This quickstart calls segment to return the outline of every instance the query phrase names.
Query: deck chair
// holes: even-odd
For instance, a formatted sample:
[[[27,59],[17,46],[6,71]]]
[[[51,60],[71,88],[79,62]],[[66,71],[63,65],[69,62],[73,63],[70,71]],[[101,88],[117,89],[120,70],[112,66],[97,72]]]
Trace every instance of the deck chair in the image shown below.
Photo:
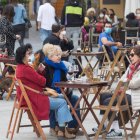
[[[123,71],[127,70],[126,69],[124,61],[125,54],[123,53],[119,50],[118,51],[116,55],[113,54],[113,56],[114,60],[112,62],[109,56],[105,47],[106,46],[102,46],[103,48],[103,50],[105,54],[103,59],[103,63],[101,67],[101,71],[100,75],[103,79],[104,76],[104,80],[111,81],[110,83],[110,87],[109,85],[110,88],[115,78],[118,77],[120,78],[122,75]]]
[[[11,96],[12,93],[14,89],[15,77],[15,73],[11,73],[13,74],[4,75],[7,77],[12,79],[12,82],[7,94],[6,98],[7,102]],[[16,68],[16,65],[10,64],[5,64],[6,69],[9,69],[7,68],[12,67],[15,72]]]
[[[125,94],[126,91],[128,87],[129,82],[128,84],[128,82],[124,82],[120,81],[117,86],[114,92],[114,94],[113,94],[108,106],[102,105],[92,107],[94,108],[92,109],[103,110],[105,111],[105,113],[99,126],[98,132],[96,133],[95,138],[96,139],[98,139],[98,137],[100,133],[105,122],[105,121],[108,117],[109,112],[111,111],[113,112],[111,116],[111,119],[110,119],[105,131],[103,135],[101,136],[104,138],[105,138],[115,117],[117,113],[119,113],[121,117],[120,117],[122,125],[122,129],[124,129],[126,139],[128,140],[128,137],[127,130],[131,131],[133,130],[133,126],[131,114],[129,107],[129,106],[126,95]],[[124,111],[127,111],[128,112],[128,116],[131,124],[131,128],[127,128],[125,125],[125,122],[123,114]],[[123,87],[123,90],[119,96],[118,93],[120,89],[121,88]],[[116,99],[117,99],[117,103],[114,107],[113,104],[115,100]],[[125,99],[125,104],[123,105],[121,105],[123,99]]]
[[[131,40],[131,42],[134,40],[138,40],[139,38],[139,27],[125,27],[125,46],[127,44],[127,40]],[[132,32],[133,33],[132,36],[128,36],[129,32]]]
[[[137,116],[134,117],[137,118],[135,124],[134,123],[134,128],[132,132],[132,135],[130,136],[134,137],[136,134],[136,132],[140,123],[140,110],[138,110],[136,111],[137,115]],[[136,115],[136,114],[135,113],[135,115]]]
[[[24,86],[21,81],[22,80],[17,79],[16,83],[15,81],[16,86],[19,86],[21,90],[22,93],[19,102],[17,99],[17,95],[15,99],[13,108],[9,124],[7,134],[7,139],[10,133],[11,135],[10,140],[12,140],[14,135],[15,130],[17,123],[18,119],[18,117],[20,120],[21,118],[22,117],[19,118],[19,116],[20,110],[21,112],[25,111],[27,113],[33,127],[35,132],[36,132],[37,136],[42,138],[42,140],[46,140],[46,137],[40,124],[32,108],[32,106],[27,94]],[[27,105],[28,106],[21,106],[21,104],[24,99],[25,101]],[[14,114],[16,115],[14,120]],[[16,114],[15,112],[16,110]]]

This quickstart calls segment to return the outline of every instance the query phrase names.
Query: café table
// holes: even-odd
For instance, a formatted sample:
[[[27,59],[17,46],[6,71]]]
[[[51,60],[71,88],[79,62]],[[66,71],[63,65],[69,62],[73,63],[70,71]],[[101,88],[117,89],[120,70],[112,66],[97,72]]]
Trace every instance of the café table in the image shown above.
[[[96,81],[92,82],[84,81],[80,81],[74,80],[76,81],[59,82],[57,82],[56,81],[55,86],[60,88],[63,95],[67,102],[70,107],[72,113],[75,117],[79,125],[79,126],[82,130],[87,140],[89,140],[89,137],[92,135],[87,134],[87,132],[84,127],[82,123],[83,123],[83,122],[86,118],[89,112],[91,112],[91,113],[95,120],[98,125],[100,124],[100,123],[97,116],[96,115],[93,109],[92,108],[92,107],[96,100],[101,90],[104,86],[108,86],[108,82],[106,81]],[[74,89],[78,89],[80,93],[80,96],[77,102],[74,107],[72,105],[67,96],[67,92],[69,88]],[[83,114],[81,119],[79,119],[76,113],[77,108],[78,110],[78,105],[79,105],[82,99],[83,99],[87,106],[86,108],[80,108],[80,110],[85,110],[84,114]],[[92,87],[98,87],[98,89],[96,93],[95,94],[95,95],[91,101],[90,103],[89,101],[86,97],[86,95],[87,95],[90,88],[94,88]]]
[[[81,77],[82,75],[87,73],[86,68],[89,66],[92,70],[93,72],[94,70],[97,66],[99,62],[99,59],[97,59],[97,62],[96,60],[95,65],[92,60],[93,60],[94,57],[100,57],[104,56],[104,52],[72,52],[71,55],[75,56],[82,70]],[[82,58],[86,60],[84,66],[82,63],[79,59],[79,57],[84,57]]]

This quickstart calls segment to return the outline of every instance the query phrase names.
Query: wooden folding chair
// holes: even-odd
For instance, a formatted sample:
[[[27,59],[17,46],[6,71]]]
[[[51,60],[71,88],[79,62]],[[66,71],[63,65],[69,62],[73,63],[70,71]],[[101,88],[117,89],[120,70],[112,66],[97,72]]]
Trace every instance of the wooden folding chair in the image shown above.
[[[11,136],[10,140],[14,139],[13,138],[14,133],[16,125],[17,125],[18,117],[19,119],[21,119],[21,115],[20,118],[19,118],[19,114],[20,110],[21,112],[25,111],[27,113],[33,127],[35,132],[36,132],[37,136],[42,138],[42,140],[46,140],[46,137],[40,124],[32,108],[32,106],[27,94],[23,84],[22,84],[21,80],[18,80],[17,78],[16,86],[19,86],[21,90],[22,94],[21,94],[19,102],[17,99],[17,95],[15,99],[13,108],[9,124],[7,134],[7,139],[10,133],[11,135]],[[26,103],[28,105],[26,106],[22,106],[21,104],[24,99]],[[17,110],[16,115],[14,120],[14,114],[15,110]],[[12,125],[13,122],[13,127]],[[20,121],[22,120],[20,120],[18,120]]]
[[[113,112],[105,131],[104,135],[103,133],[103,138],[105,138],[115,117],[117,113],[120,113],[121,119],[121,120],[123,127],[122,127],[124,130],[126,139],[128,140],[128,137],[127,130],[131,130],[131,131],[133,130],[133,126],[131,114],[129,108],[129,106],[126,95],[125,93],[128,87],[129,82],[124,82],[120,81],[117,86],[114,92],[114,94],[113,94],[108,106],[103,105],[95,106],[94,105],[94,109],[103,110],[105,111],[105,113],[99,126],[98,132],[96,133],[95,138],[96,139],[98,139],[98,137],[100,133],[105,122],[105,121],[108,117],[109,112],[111,111]],[[123,115],[123,111],[128,111],[128,116],[131,124],[131,128],[126,128],[124,119]],[[121,105],[123,99],[125,99],[125,103],[127,104]],[[120,95],[118,95],[119,92],[122,87],[123,87],[123,89]],[[117,99],[117,103],[114,107],[113,104],[116,99]]]
[[[14,89],[15,77],[15,73],[9,74],[5,74],[8,72],[6,70],[10,67],[12,67],[15,72],[16,68],[16,65],[10,64],[6,63],[8,64],[5,64],[5,68],[6,68],[4,75],[7,77],[11,78],[12,80],[12,82],[6,97],[7,102],[8,101]]]
[[[137,109],[136,114],[133,114],[136,116],[134,116],[136,120],[135,125],[134,123],[134,127],[131,135],[133,138],[136,134],[136,132],[140,123],[140,110],[138,110]],[[137,118],[138,119],[136,119],[136,118]]]

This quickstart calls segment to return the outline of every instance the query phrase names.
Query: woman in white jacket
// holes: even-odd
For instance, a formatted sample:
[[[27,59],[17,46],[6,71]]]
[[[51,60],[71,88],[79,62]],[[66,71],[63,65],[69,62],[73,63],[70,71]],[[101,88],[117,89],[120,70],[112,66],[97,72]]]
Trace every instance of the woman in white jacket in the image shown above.
[[[127,91],[126,90],[126,95],[129,105],[132,105],[132,109],[135,110],[140,110],[140,45],[138,46],[134,46],[131,51],[129,55],[131,63],[127,69],[125,73],[121,78],[120,80],[124,82],[129,81],[129,85]],[[122,134],[121,131],[119,129],[118,121],[116,120],[114,120],[112,124],[110,132],[107,134],[107,138],[114,138],[120,136],[121,138]],[[103,94],[101,94],[100,99],[100,104],[103,105],[108,105],[111,99],[112,95],[113,94],[107,93]],[[111,116],[111,113],[109,113],[108,118],[112,117]],[[117,101],[113,103],[116,105]],[[105,113],[101,111],[101,114],[103,114]],[[125,103],[125,101],[122,102]],[[95,129],[92,130],[95,131]]]

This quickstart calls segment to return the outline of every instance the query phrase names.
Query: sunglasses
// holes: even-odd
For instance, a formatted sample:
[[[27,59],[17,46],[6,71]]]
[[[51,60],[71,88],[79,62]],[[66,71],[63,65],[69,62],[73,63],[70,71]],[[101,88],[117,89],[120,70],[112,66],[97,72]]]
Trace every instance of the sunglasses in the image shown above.
[[[134,57],[135,54],[134,53],[130,53],[129,56]]]

